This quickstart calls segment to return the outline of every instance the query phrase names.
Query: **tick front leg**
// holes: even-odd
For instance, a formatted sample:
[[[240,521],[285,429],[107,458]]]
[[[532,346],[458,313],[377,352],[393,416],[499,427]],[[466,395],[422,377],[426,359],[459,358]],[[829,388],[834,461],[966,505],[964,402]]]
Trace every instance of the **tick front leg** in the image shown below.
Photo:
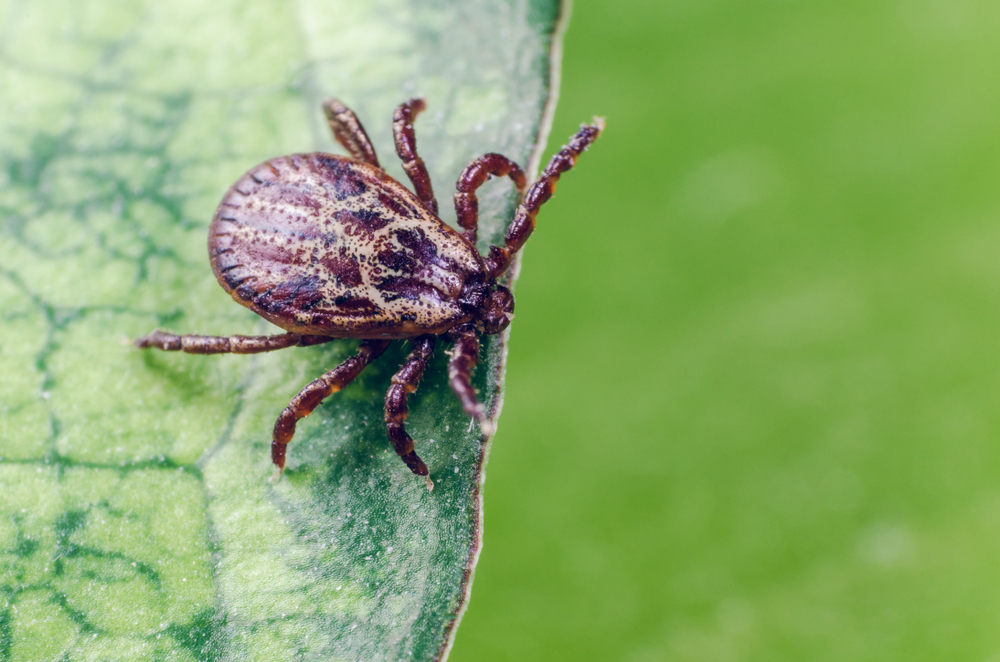
[[[437,216],[438,210],[438,205],[434,195],[430,178],[423,160],[418,156],[413,123],[417,115],[427,107],[423,98],[414,98],[400,105],[395,111],[393,121],[393,131],[396,150],[404,170],[413,184],[414,192],[428,210]]]
[[[381,168],[373,146],[366,132],[355,114],[337,99],[329,99],[321,104],[329,125],[335,138],[348,152],[353,158]]]
[[[479,423],[482,433],[487,436],[492,435],[493,427],[492,422],[486,414],[485,407],[478,401],[475,390],[471,383],[471,373],[478,361],[480,344],[477,334],[473,331],[452,334],[456,342],[450,353],[451,357],[448,370],[450,386],[458,397],[466,414],[476,419]]]
[[[434,336],[422,336],[413,341],[414,347],[404,364],[392,379],[392,383],[386,395],[385,408],[385,421],[388,435],[396,452],[411,471],[416,475],[427,477],[429,473],[428,468],[415,452],[413,440],[405,430],[404,422],[408,416],[407,395],[415,391],[433,353]],[[433,484],[428,477],[428,489],[433,489]]]
[[[492,246],[486,262],[490,277],[496,278],[503,274],[509,266],[512,257],[524,244],[534,230],[536,216],[541,206],[551,198],[561,174],[571,169],[582,152],[599,137],[604,128],[604,120],[596,117],[593,125],[581,125],[580,129],[560,151],[550,159],[549,163],[536,181],[532,184],[518,208],[506,234],[504,247]]]
[[[456,183],[457,192],[454,197],[454,203],[459,226],[464,229],[463,235],[474,246],[477,240],[478,220],[478,198],[474,192],[492,176],[509,176],[513,181],[519,194],[523,195],[525,187],[525,174],[518,165],[504,156],[496,153],[489,153],[468,164]]]
[[[270,336],[244,336],[240,335],[228,336],[175,335],[158,329],[153,332],[134,341],[134,345],[140,349],[156,348],[165,351],[180,351],[193,354],[218,354],[222,353],[245,354],[252,354],[273,351],[295,346],[306,346],[320,344],[332,341],[331,337],[288,333]]]
[[[286,446],[293,438],[298,420],[307,416],[327,397],[343,389],[361,373],[365,367],[381,355],[389,344],[389,340],[366,340],[361,343],[356,354],[309,384],[300,391],[280,414],[274,426],[272,442],[272,461],[277,467],[276,478],[285,466]]]

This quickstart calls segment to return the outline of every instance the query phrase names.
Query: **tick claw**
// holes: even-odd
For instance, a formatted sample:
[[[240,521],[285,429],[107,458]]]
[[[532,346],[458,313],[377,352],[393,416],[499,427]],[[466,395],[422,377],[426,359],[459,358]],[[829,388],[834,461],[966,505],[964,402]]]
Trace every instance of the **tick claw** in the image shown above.
[[[484,419],[480,421],[480,427],[481,431],[484,436],[488,437],[492,435],[495,429],[493,423],[490,419]]]
[[[273,486],[280,482],[282,475],[283,471],[276,468],[271,477],[270,476],[269,481]]]
[[[433,491],[434,487],[434,482],[428,477],[426,477],[426,482],[427,490],[429,491]]]

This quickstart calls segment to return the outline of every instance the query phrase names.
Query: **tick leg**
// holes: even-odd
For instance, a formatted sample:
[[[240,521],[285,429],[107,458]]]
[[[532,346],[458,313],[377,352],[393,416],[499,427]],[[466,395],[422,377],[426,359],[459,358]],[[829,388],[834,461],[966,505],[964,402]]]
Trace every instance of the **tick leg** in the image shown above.
[[[496,153],[489,153],[472,162],[464,169],[456,184],[457,192],[453,198],[459,226],[464,229],[463,235],[474,246],[477,240],[478,218],[478,198],[474,192],[492,176],[509,176],[513,181],[519,193],[523,195],[525,187],[525,175],[518,165],[504,156]]]
[[[385,421],[388,435],[396,452],[411,471],[418,476],[428,476],[428,468],[415,452],[413,440],[405,430],[404,422],[408,416],[407,398],[409,393],[416,391],[419,382],[433,353],[434,336],[422,336],[413,341],[414,347],[404,364],[394,376],[385,400]],[[428,479],[428,488],[434,485]]]
[[[329,99],[321,104],[335,139],[344,147],[353,158],[363,161],[380,168],[376,153],[366,132],[354,113],[337,99]]]
[[[449,382],[451,387],[458,397],[466,414],[473,417],[479,422],[482,433],[487,436],[491,434],[493,430],[492,422],[486,414],[485,407],[478,401],[475,390],[471,383],[471,374],[479,358],[480,343],[477,334],[473,332],[463,332],[454,334],[455,344],[450,353],[451,358],[448,366]]]
[[[277,467],[279,476],[285,465],[285,456],[286,446],[293,438],[298,420],[307,416],[327,397],[343,389],[361,373],[365,367],[380,356],[389,344],[389,340],[366,340],[361,343],[356,354],[304,387],[281,413],[274,426],[272,442],[272,461]]]
[[[593,125],[584,125],[557,154],[553,156],[537,180],[532,184],[518,208],[506,234],[504,247],[491,246],[489,256],[486,260],[489,273],[492,279],[502,275],[508,267],[512,256],[522,247],[535,228],[535,218],[541,206],[552,197],[557,182],[561,174],[571,169],[582,152],[597,139],[604,127],[604,120],[596,117]]]
[[[158,329],[153,332],[134,341],[134,345],[140,349],[154,348],[166,351],[180,351],[193,354],[218,354],[222,353],[245,354],[252,354],[273,351],[295,346],[307,346],[325,343],[334,339],[326,336],[304,335],[291,333],[269,336],[204,336],[191,334],[178,336]]]
[[[402,166],[412,183],[417,196],[428,210],[437,216],[438,210],[438,205],[433,192],[430,178],[424,162],[417,154],[416,142],[413,123],[417,115],[425,109],[426,105],[422,98],[414,98],[400,105],[395,111],[393,119],[393,133],[397,153],[402,162]]]

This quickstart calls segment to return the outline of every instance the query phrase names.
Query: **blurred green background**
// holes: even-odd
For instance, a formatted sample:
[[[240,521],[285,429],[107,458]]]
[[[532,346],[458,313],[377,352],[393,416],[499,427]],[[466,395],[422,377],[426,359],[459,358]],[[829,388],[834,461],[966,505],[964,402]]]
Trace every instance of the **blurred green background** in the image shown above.
[[[1000,351],[1000,193],[1000,4],[986,0],[829,1],[672,0],[620,3],[577,0],[565,45],[562,92],[549,152],[595,113],[608,117],[607,133],[562,181],[526,250],[511,344],[506,401],[488,471],[485,543],[471,602],[451,660],[1000,660]]]

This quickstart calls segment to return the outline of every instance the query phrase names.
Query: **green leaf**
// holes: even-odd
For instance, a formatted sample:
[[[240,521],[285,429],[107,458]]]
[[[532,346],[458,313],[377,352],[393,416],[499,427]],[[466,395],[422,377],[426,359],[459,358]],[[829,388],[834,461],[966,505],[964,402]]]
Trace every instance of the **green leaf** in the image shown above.
[[[353,385],[330,399],[298,427],[284,480],[272,486],[268,447],[273,420],[297,390],[354,351],[354,340],[255,356],[193,356],[131,350],[128,340],[159,327],[206,334],[269,333],[276,330],[230,300],[212,277],[205,250],[206,228],[221,194],[245,169],[271,156],[312,150],[338,151],[320,113],[320,100],[334,94],[358,112],[391,175],[406,182],[392,147],[390,121],[394,106],[414,94],[426,96],[430,109],[416,122],[420,150],[431,171],[446,222],[455,220],[449,202],[452,183],[469,159],[493,150],[536,168],[550,113],[561,10],[557,0],[328,2],[197,2],[10,0],[0,6],[0,311],[0,660],[424,660],[445,658],[468,597],[481,539],[481,490],[488,449],[447,387],[443,344],[411,404],[409,427],[437,485],[432,493],[393,454],[382,424],[383,393],[407,351],[400,342]],[[475,377],[482,399],[497,412],[502,401],[505,337],[488,339]],[[509,183],[494,183],[483,190],[482,244],[499,241],[515,200]]]

